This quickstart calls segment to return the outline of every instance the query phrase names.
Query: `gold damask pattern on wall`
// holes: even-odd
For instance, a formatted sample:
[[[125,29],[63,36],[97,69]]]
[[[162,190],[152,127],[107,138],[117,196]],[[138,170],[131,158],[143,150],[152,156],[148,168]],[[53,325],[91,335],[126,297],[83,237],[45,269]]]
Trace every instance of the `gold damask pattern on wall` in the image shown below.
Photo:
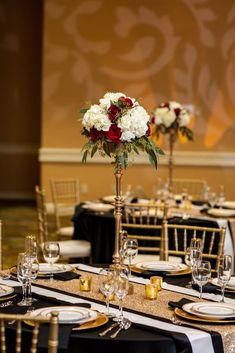
[[[79,108],[84,106],[85,102],[94,103],[107,91],[121,91],[133,97],[141,97],[141,103],[150,113],[162,101],[175,100],[190,107],[195,115],[192,125],[196,142],[184,145],[177,145],[179,149],[233,151],[235,146],[233,137],[235,130],[235,7],[234,0],[109,0],[45,0],[44,13],[43,114],[43,145],[49,147],[81,147],[83,142],[77,120]],[[56,122],[58,129],[54,129]]]

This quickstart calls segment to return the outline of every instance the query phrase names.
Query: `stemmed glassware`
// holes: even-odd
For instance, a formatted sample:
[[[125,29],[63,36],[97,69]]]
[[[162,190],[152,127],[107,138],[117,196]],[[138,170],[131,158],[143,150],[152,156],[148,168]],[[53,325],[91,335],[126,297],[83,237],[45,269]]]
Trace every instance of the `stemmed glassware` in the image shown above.
[[[31,271],[32,267],[31,262],[29,256],[25,253],[20,253],[18,254],[17,265],[17,277],[19,282],[21,283],[22,287],[23,298],[22,299],[17,305],[22,306],[27,306],[32,304],[31,291]]]
[[[137,239],[127,238],[123,245],[125,257],[129,258],[128,259],[129,273],[130,276],[131,272],[131,263],[133,259],[137,256],[138,252],[138,243]]]
[[[201,239],[192,238],[190,243],[190,247],[187,248],[185,254],[185,261],[186,265],[190,267],[192,271],[195,266],[196,266],[198,261],[201,261],[202,257],[201,244]],[[192,276],[192,281],[188,283],[187,288],[192,288],[193,281],[193,277]]]
[[[214,208],[217,202],[217,196],[215,192],[211,192],[208,194],[208,198],[209,206],[212,208]]]
[[[117,317],[118,322],[123,322],[123,300],[128,293],[129,287],[129,285],[128,276],[126,271],[123,267],[123,271],[122,269],[116,271],[115,275],[114,290],[115,294],[119,301],[119,314],[118,319]]]
[[[198,283],[199,289],[200,287],[199,298],[201,301],[202,297],[202,288],[209,280],[211,276],[211,265],[209,261],[198,261],[195,267],[193,267],[192,274],[194,280],[197,285]]]
[[[60,252],[60,247],[58,242],[45,242],[43,248],[43,255],[44,259],[50,266],[50,281],[53,281],[53,264],[57,262],[59,260]]]
[[[229,281],[231,277],[232,267],[232,256],[228,255],[223,255],[219,258],[218,267],[217,277],[218,279],[218,284],[221,285],[221,302],[224,302],[224,294],[226,285]]]
[[[106,314],[108,317],[112,317],[113,315],[110,314],[109,309],[109,300],[110,296],[114,293],[114,271],[110,268],[102,268],[99,272],[98,278],[99,288],[102,294],[105,296],[106,300],[106,310],[107,310]]]

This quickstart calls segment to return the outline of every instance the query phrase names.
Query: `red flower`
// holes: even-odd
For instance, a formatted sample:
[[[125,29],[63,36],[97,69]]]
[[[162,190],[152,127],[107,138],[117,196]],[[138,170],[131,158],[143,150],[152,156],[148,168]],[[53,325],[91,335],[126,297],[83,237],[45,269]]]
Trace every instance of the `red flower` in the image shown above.
[[[106,134],[108,133],[104,131],[100,131],[93,127],[94,128],[91,128],[89,133],[90,139],[94,142],[95,142],[104,136],[108,135]]]
[[[112,103],[108,109],[108,115],[110,120],[113,121],[116,119],[121,110],[120,108],[113,104]]]
[[[179,108],[175,108],[174,111],[177,117],[178,115],[179,117],[179,115],[181,111],[181,109]]]
[[[121,102],[122,102],[123,106],[125,106],[132,107],[133,105],[133,103],[131,99],[123,96],[119,98],[118,101]]]
[[[169,102],[164,102],[166,103],[161,103],[160,106],[162,108],[169,108],[170,105]]]
[[[112,124],[109,129],[108,133],[107,134],[108,139],[112,141],[111,142],[119,144],[121,143],[120,137],[121,139],[121,130],[116,124]]]

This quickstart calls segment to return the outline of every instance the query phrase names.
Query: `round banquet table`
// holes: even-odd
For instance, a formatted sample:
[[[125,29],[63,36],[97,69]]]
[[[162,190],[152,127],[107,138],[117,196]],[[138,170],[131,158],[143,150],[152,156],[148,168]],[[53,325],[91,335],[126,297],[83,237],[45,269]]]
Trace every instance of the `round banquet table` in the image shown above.
[[[74,224],[74,230],[73,239],[88,240],[91,244],[91,253],[92,263],[101,264],[108,264],[112,263],[112,256],[114,251],[115,231],[115,221],[114,216],[112,212],[98,213],[93,212],[82,208],[82,205],[77,205],[72,220]],[[213,227],[218,228],[218,222],[211,220],[206,220],[194,218],[190,218],[185,220],[179,217],[175,217],[168,220],[170,223],[194,225],[196,226]]]

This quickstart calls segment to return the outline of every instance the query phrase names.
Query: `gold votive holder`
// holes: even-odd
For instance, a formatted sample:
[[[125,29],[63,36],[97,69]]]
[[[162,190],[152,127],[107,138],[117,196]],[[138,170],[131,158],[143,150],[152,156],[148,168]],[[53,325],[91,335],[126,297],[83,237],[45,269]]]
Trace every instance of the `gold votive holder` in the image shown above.
[[[156,300],[158,295],[158,289],[156,285],[150,283],[145,285],[145,293],[146,299],[151,300]]]
[[[151,276],[150,279],[150,283],[155,285],[155,287],[156,285],[159,292],[162,288],[163,278],[160,276]]]
[[[91,291],[91,285],[92,281],[91,277],[86,276],[85,278],[85,276],[81,276],[79,279],[79,290],[82,291]]]

